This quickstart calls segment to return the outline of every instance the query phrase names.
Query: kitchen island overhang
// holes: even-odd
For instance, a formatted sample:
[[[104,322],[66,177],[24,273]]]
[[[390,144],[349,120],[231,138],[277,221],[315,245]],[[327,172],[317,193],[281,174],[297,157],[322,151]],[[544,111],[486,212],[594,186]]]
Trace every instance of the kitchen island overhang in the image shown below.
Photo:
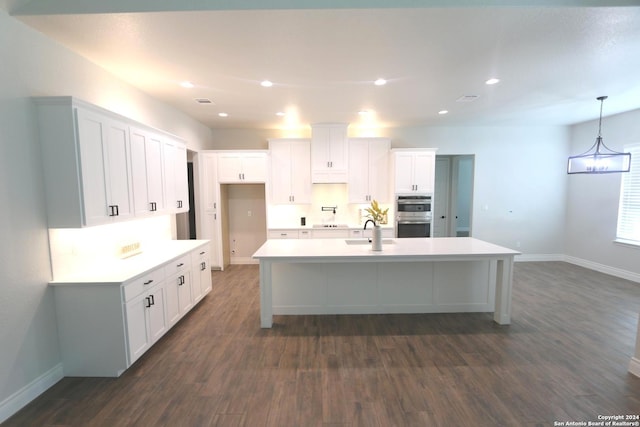
[[[265,242],[253,256],[260,264],[261,327],[272,328],[274,314],[300,315],[305,314],[379,314],[404,313],[494,312],[494,321],[503,325],[510,324],[511,308],[511,295],[514,257],[519,252],[474,238],[413,238],[388,240],[381,251],[372,251],[370,243],[338,239],[276,239]]]

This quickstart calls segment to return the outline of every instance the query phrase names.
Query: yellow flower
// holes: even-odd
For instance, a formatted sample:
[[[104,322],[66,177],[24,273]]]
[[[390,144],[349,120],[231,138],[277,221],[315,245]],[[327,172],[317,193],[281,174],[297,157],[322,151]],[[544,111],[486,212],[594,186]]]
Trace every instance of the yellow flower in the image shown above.
[[[364,210],[368,213],[367,218],[373,220],[375,225],[378,225],[384,220],[389,208],[388,208],[383,211],[378,204],[377,200],[373,200],[370,207]]]

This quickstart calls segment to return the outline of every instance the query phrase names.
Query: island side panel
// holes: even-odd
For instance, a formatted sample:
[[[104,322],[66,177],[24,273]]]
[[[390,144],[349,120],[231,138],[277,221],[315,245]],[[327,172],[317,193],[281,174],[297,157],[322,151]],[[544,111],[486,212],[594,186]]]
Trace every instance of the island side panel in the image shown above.
[[[439,307],[441,312],[493,312],[495,308],[495,262],[486,259],[474,261],[457,261],[439,262],[434,264],[434,304]]]
[[[496,277],[495,302],[494,321],[499,324],[503,325],[507,325],[511,323],[511,309],[512,295],[513,269],[514,257],[512,256],[502,258],[498,259],[497,264]]]
[[[272,263],[267,260],[261,259],[259,264],[260,284],[260,303],[261,309],[260,313],[261,319],[261,328],[271,328],[273,323],[272,304]]]

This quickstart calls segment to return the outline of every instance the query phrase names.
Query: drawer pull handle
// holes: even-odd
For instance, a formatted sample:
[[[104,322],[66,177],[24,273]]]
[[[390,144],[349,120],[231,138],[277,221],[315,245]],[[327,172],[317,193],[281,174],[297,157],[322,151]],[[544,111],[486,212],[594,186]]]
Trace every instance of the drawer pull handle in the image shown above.
[[[207,252],[204,251],[200,252],[200,255],[202,255],[206,253]]]
[[[153,279],[151,279],[147,281],[142,284],[147,285],[153,282]]]
[[[184,263],[181,263],[177,264],[177,267],[181,267],[185,264]]]

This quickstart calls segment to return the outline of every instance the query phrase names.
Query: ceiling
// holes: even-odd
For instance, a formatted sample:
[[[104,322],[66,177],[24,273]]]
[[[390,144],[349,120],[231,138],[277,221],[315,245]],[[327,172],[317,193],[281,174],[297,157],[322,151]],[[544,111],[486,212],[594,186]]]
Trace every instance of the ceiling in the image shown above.
[[[362,6],[363,1],[326,1],[320,10],[311,1],[275,0],[270,2],[245,0],[240,11],[232,0],[157,0],[153,2],[138,0],[15,0],[4,0],[13,16],[104,68],[143,91],[175,107],[212,128],[293,128],[321,122],[344,122],[363,127],[381,127],[427,125],[452,126],[567,125],[597,118],[599,110],[598,96],[609,95],[604,105],[604,115],[640,108],[640,0],[606,2],[617,7],[591,7],[605,2],[571,0],[527,2],[490,2],[465,1],[373,0],[374,9]],[[487,86],[486,79],[499,77],[500,83]],[[387,79],[386,86],[373,85],[377,78]],[[266,78],[274,83],[267,89],[260,84]],[[189,80],[195,87],[188,89],[178,85]],[[209,99],[212,104],[200,104],[194,99]]]

